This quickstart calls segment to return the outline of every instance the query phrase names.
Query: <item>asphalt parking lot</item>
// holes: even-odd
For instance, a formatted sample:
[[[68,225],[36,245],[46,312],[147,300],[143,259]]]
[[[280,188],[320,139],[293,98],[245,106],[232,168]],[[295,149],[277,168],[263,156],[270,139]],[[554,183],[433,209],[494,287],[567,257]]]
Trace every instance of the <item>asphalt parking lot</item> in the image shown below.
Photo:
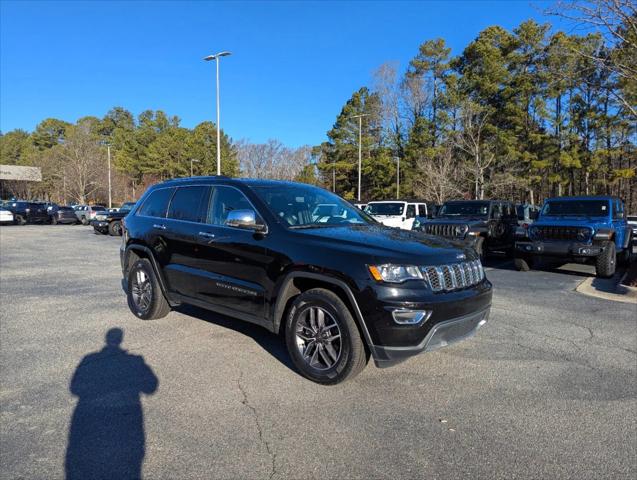
[[[334,387],[321,387],[302,378],[292,368],[280,339],[260,328],[193,308],[173,312],[165,319],[144,323],[130,314],[120,284],[119,238],[93,235],[91,228],[79,226],[0,227],[0,380],[0,477],[5,478],[73,478],[77,472],[65,471],[65,458],[81,459],[99,479],[132,476],[141,462],[142,476],[149,479],[240,478],[635,478],[637,474],[637,305],[592,298],[573,291],[587,274],[580,269],[518,273],[506,261],[492,261],[486,273],[494,284],[494,303],[489,323],[472,339],[382,371],[371,365],[353,381]],[[112,346],[103,350],[106,332],[116,328],[123,332],[122,350]],[[110,379],[104,385],[90,383],[94,375]]]

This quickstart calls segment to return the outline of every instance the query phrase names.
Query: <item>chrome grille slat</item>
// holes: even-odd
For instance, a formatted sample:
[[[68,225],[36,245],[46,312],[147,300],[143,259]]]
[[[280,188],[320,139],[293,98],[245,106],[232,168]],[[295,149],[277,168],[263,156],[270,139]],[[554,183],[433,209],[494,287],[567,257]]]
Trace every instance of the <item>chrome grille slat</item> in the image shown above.
[[[436,292],[457,290],[473,286],[481,282],[485,277],[483,268],[479,260],[470,261],[444,265],[421,267],[421,270],[426,277],[432,290]]]

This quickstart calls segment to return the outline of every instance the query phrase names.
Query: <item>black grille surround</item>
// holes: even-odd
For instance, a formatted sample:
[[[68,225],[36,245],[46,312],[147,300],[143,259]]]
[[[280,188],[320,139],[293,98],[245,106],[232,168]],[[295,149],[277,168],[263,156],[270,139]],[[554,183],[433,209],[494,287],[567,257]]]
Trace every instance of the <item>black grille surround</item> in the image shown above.
[[[424,231],[426,234],[450,238],[457,238],[456,229],[458,227],[463,227],[463,225],[453,224],[431,223],[433,224],[426,224],[424,227]]]
[[[566,241],[583,241],[590,238],[591,232],[590,228],[585,228],[588,232],[583,238],[580,234],[584,228],[583,227],[563,226],[537,226],[535,227],[531,227],[531,236],[533,240]]]

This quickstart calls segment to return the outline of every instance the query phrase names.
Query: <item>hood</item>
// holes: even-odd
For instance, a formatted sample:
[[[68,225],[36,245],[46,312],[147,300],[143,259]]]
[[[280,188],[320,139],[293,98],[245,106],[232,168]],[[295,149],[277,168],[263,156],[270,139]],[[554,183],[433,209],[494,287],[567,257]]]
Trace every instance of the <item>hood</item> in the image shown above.
[[[456,225],[467,225],[486,224],[488,220],[482,217],[468,216],[463,216],[459,217],[453,216],[455,217],[441,217],[433,219],[429,219],[421,224],[433,224]]]
[[[577,216],[561,217],[550,217],[546,216],[535,221],[532,225],[537,227],[548,226],[558,227],[562,226],[575,227],[586,227],[593,228],[596,230],[600,228],[608,228],[610,223],[607,217],[581,217]]]
[[[433,265],[445,263],[452,263],[468,259],[476,258],[474,251],[457,242],[413,231],[405,230],[378,225],[363,225],[359,226],[324,227],[308,229],[293,230],[306,247],[336,249],[342,251],[351,251],[353,255],[361,255],[369,257],[370,261],[395,262],[410,262],[421,265],[428,264]]]

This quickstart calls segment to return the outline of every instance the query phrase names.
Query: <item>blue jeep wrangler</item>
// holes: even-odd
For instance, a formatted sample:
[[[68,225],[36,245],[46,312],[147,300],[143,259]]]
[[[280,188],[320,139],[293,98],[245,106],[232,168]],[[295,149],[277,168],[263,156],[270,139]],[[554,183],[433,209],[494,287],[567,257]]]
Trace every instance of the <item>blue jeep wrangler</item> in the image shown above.
[[[632,246],[632,231],[627,222],[623,201],[615,197],[607,196],[585,196],[581,197],[564,197],[550,198],[545,201],[538,219],[527,230],[518,230],[515,248],[515,267],[521,271],[528,271],[540,257],[550,257],[568,262],[595,263],[597,277],[609,278],[614,275],[617,263],[629,263]]]

